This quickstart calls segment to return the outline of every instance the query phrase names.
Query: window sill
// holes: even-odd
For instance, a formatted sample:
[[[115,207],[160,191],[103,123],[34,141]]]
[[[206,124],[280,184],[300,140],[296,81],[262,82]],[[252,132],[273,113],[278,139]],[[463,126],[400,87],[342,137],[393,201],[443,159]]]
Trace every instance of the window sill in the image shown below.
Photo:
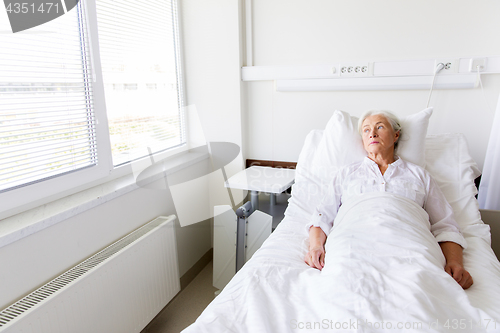
[[[187,152],[186,153],[166,159],[162,164],[163,168],[141,180],[140,187],[132,173],[127,175],[96,186],[26,211],[4,219],[0,221],[0,248],[37,232],[116,198],[157,180],[167,175],[174,173],[184,168],[197,163],[210,157],[207,152]]]

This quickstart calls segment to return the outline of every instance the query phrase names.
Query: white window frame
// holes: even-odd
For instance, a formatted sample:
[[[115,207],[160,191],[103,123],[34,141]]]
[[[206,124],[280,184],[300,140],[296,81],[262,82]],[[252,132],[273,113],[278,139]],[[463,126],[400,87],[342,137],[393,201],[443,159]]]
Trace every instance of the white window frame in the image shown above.
[[[113,168],[111,148],[102,75],[97,28],[96,0],[80,0],[85,7],[89,42],[92,59],[94,107],[94,115],[96,119],[95,132],[96,130],[98,165],[58,176],[39,182],[0,193],[0,220],[47,203],[95,186],[110,181],[114,179],[132,174],[133,169],[130,163]],[[185,145],[167,150],[154,155],[154,160],[159,161],[174,155],[187,152],[189,145],[189,141]],[[179,75],[183,76],[182,45],[179,33],[179,57],[178,61],[180,66]],[[182,105],[185,105],[185,93],[184,80],[181,78],[182,100]],[[187,122],[184,121],[186,141],[189,139]],[[149,156],[135,162],[140,163],[146,159],[150,159]],[[180,17],[178,17],[178,25],[180,26]]]
[[[178,18],[177,19],[178,27],[177,25],[178,32],[177,36],[178,40],[178,56],[177,60],[179,68],[177,74],[181,76],[181,81],[177,80],[183,93],[180,97],[181,111],[185,113],[183,119],[182,124],[185,128],[186,144],[153,154],[154,162],[162,161],[170,157],[182,154],[188,152],[191,147],[187,115],[185,112],[186,106],[186,91],[184,71],[184,63],[182,35],[181,28],[182,24],[181,19],[181,4],[179,0],[171,0],[176,2]],[[114,167],[113,164],[109,138],[109,126],[106,124],[108,132],[109,157],[110,161],[110,174],[104,182],[122,177],[133,173],[132,164],[143,165],[150,163],[152,157],[148,156],[125,164]],[[89,21],[88,23],[92,28],[91,37],[97,36],[97,25],[96,0],[79,0],[87,2],[87,12]],[[103,82],[101,77],[99,97],[103,101],[102,108],[106,107],[104,100],[104,89]],[[91,42],[93,46],[97,43],[96,38],[92,38]],[[99,57],[99,53],[96,53],[92,50],[94,56]],[[99,59],[99,71],[101,69]]]

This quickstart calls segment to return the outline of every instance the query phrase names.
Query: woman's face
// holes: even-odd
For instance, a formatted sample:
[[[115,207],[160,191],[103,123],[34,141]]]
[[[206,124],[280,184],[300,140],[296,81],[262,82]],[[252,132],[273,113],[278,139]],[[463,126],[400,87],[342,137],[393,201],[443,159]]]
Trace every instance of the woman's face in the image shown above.
[[[383,115],[379,114],[380,115],[373,115],[366,118],[363,122],[361,130],[362,130],[362,136],[364,148],[369,154],[394,154],[394,145],[399,137],[399,132],[394,131],[387,118]]]

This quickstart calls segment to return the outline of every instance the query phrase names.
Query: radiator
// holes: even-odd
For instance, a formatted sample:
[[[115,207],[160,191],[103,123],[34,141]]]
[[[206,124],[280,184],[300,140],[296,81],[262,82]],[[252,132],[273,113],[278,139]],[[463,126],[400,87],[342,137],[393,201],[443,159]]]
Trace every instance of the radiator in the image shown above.
[[[140,332],[180,290],[175,230],[175,214],[167,217],[159,217],[148,223],[75,266],[15,303],[0,312],[0,332],[19,333],[23,332],[38,333],[117,333]]]

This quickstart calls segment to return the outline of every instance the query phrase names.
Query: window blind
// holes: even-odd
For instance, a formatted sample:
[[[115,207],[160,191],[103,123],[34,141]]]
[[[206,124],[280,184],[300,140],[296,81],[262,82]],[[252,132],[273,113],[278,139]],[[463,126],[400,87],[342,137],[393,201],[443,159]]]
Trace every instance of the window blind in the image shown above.
[[[101,60],[113,162],[117,166],[185,143],[184,123],[182,108],[182,84],[180,83],[177,33],[178,29],[176,5],[176,1],[96,0],[96,6]]]
[[[95,118],[93,112],[91,78],[91,67],[87,37],[87,29],[81,4],[64,15],[52,21],[20,33],[0,33],[0,192],[20,187],[60,175],[97,165],[97,150],[95,131]],[[2,31],[11,30],[8,26],[1,26]]]

